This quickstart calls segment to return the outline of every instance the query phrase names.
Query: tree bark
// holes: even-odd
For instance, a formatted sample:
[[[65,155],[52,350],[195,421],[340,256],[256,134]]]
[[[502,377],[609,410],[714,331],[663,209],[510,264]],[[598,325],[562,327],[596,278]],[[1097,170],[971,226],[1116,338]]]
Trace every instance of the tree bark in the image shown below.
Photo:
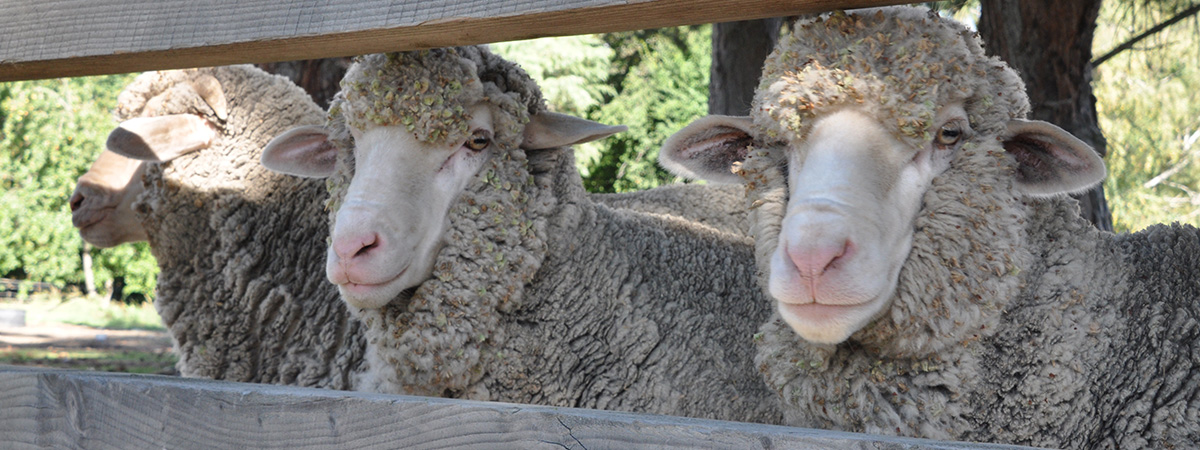
[[[1053,1],[1035,0],[982,0],[982,10],[978,28],[989,53],[998,56],[1019,72],[1025,82],[1032,107],[1031,118],[1054,123],[1091,145],[1102,157],[1106,155],[1106,141],[1099,127],[1092,86],[1092,46],[1095,27],[1102,0]],[[1102,185],[1074,197],[1080,201],[1081,215],[1100,229],[1112,231],[1111,215],[1105,200]]]
[[[286,62],[256,64],[259,68],[267,72],[287,77],[300,87],[310,94],[318,105],[323,108],[327,108],[330,101],[340,89],[340,82],[351,62],[351,58],[327,58],[322,59],[290,61]]]
[[[770,18],[768,19],[721,23],[714,24],[712,31],[712,60],[709,90],[709,114],[748,115],[755,88],[757,87],[765,58],[772,50],[778,38],[783,18]]]

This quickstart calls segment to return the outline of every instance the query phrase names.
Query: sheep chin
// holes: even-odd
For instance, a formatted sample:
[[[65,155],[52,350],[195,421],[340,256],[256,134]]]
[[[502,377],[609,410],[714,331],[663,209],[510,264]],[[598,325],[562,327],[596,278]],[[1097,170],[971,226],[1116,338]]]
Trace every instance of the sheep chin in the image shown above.
[[[796,304],[777,302],[779,315],[801,338],[813,343],[834,345],[845,341],[856,332],[866,326],[883,312],[890,302],[888,296],[881,296],[864,303],[849,305],[834,305],[814,303]]]

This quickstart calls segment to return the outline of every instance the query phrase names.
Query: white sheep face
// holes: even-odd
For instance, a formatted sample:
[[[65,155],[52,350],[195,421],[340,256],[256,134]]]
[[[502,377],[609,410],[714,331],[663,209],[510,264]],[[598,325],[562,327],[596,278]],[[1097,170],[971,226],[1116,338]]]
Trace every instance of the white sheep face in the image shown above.
[[[921,205],[921,199],[931,180],[948,167],[951,154],[967,130],[964,110],[956,105],[944,109],[936,122],[941,133],[922,148],[913,147],[889,134],[874,118],[853,109],[844,109],[818,120],[806,140],[792,143],[787,150],[789,199],[778,242],[770,260],[769,294],[777,300],[780,316],[804,338],[817,343],[840,343],[884,310],[892,296],[901,266],[911,248],[913,229],[911,225]]]
[[[431,275],[436,254],[440,250],[451,205],[490,156],[492,131],[491,111],[483,105],[470,109],[470,134],[465,141],[441,144],[420,142],[402,126],[373,126],[361,131],[351,125],[350,130],[355,142],[355,173],[337,215],[327,256],[327,277],[337,285],[346,302],[361,308],[378,308],[395,298],[403,290],[419,284]]]

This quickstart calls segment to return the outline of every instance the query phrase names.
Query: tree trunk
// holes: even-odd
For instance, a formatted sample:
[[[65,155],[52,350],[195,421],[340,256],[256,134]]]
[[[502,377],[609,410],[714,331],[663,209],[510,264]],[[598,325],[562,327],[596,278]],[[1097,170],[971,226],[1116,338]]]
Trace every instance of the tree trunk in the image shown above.
[[[88,297],[92,297],[96,295],[96,291],[94,278],[93,263],[90,253],[92,246],[85,241],[82,245],[80,253],[82,267],[84,278],[85,293]]]
[[[755,88],[757,87],[765,57],[770,53],[778,38],[783,19],[778,17],[767,19],[714,24],[712,31],[712,60],[709,90],[709,114],[748,115]]]
[[[330,101],[340,89],[339,83],[351,63],[351,58],[327,58],[319,59],[257,64],[257,67],[267,72],[287,77],[300,87],[310,94],[318,105],[323,108],[327,108]]]
[[[1054,1],[1034,0],[982,0],[982,10],[978,28],[989,53],[998,56],[1019,72],[1025,82],[1032,107],[1031,118],[1054,123],[1091,145],[1102,157],[1106,155],[1106,141],[1099,127],[1091,84],[1092,70],[1091,64],[1093,36],[1101,0]],[[1102,185],[1075,197],[1080,201],[1081,215],[1102,230],[1112,231],[1111,215],[1105,200]]]

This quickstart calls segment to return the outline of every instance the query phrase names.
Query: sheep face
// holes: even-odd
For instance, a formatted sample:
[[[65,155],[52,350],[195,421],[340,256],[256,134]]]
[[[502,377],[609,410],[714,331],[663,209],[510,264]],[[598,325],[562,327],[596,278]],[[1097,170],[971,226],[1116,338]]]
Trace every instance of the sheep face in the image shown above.
[[[333,225],[327,258],[327,275],[350,305],[362,309],[380,308],[431,277],[454,212],[487,210],[488,206],[472,204],[455,208],[468,186],[482,186],[521,201],[528,176],[500,184],[494,180],[501,166],[492,161],[524,161],[523,150],[541,150],[599,138],[622,129],[541,111],[530,116],[530,101],[540,108],[540,96],[527,97],[504,90],[501,82],[481,77],[477,70],[495,59],[478,48],[466,48],[366,56],[348,70],[342,91],[331,105],[327,127],[301,127],[275,138],[264,151],[262,163],[270,169],[299,176],[328,177]],[[460,52],[481,56],[481,61],[463,56]],[[515,72],[525,83],[533,84],[522,72]]]
[[[949,157],[969,130],[961,106],[946,107],[939,118],[939,136],[922,147],[913,147],[892,135],[875,118],[849,108],[818,119],[807,139],[793,144],[787,153],[789,198],[777,246],[770,258],[769,294],[777,301],[782,318],[810,342],[839,343],[883,311],[891,299],[900,269],[912,246],[912,225],[923,194],[934,176],[949,167]]]
[[[147,239],[146,232],[132,210],[132,204],[143,191],[142,180],[146,167],[143,162],[125,157],[110,151],[103,151],[88,171],[77,180],[77,185],[69,201],[72,212],[72,223],[79,231],[84,240],[98,247],[105,248],[129,242],[143,241]]]
[[[840,344],[884,314],[898,298],[898,283],[912,251],[919,216],[934,214],[923,209],[930,199],[945,197],[930,190],[949,170],[980,171],[979,179],[1006,178],[1008,183],[982,187],[1008,193],[1013,203],[1021,195],[1053,195],[1086,189],[1103,179],[1104,165],[1089,147],[1051,124],[1019,120],[1028,107],[1019,79],[1002,63],[984,56],[976,38],[960,25],[917,10],[903,8],[854,16],[839,13],[801,26],[768,59],[751,118],[711,117],[695,122],[668,140],[660,154],[663,165],[682,175],[729,182],[745,181],[754,207],[758,208],[754,231],[760,268],[767,274],[765,289],[778,303],[779,314],[803,339],[822,344]],[[977,157],[980,151],[1004,159],[999,165]],[[980,185],[938,188],[969,192]],[[901,310],[920,310],[904,304]]]
[[[451,204],[494,152],[492,138],[494,133],[490,110],[484,104],[470,107],[468,123],[469,137],[448,143],[431,144],[419,141],[408,130],[398,126],[371,126],[362,131],[351,124],[349,129],[354,139],[355,174],[337,211],[327,258],[327,275],[350,304],[362,308],[379,308],[394,298],[404,289],[418,285],[431,275],[436,254],[440,250]]]
[[[218,141],[219,121],[226,117],[228,105],[219,82],[211,75],[186,71],[167,71],[143,75],[134,85],[147,86],[157,94],[138,99],[139,92],[124,92],[116,115],[124,120],[109,136],[106,147],[86,173],[81,176],[69,201],[72,212],[72,223],[80,232],[84,240],[99,247],[110,247],[126,243],[148,240],[147,232],[133,210],[132,205],[144,193],[143,176],[150,164],[166,162],[185,154],[211,146]]]

